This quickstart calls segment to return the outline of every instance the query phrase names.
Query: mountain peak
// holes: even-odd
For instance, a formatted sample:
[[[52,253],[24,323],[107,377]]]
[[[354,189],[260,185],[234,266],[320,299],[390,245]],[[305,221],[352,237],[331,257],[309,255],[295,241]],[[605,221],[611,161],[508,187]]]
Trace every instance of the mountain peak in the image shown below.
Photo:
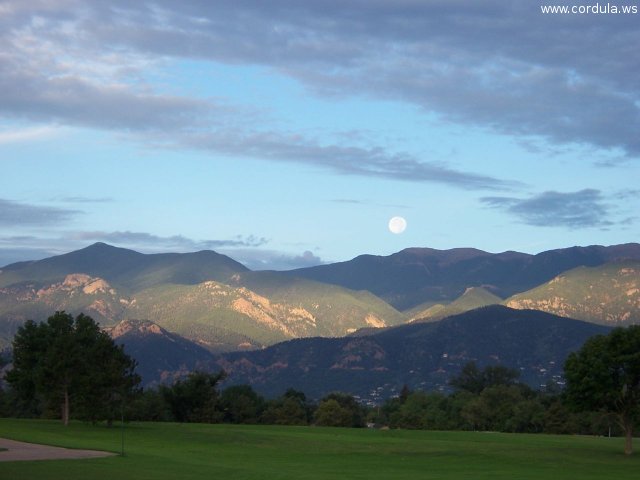
[[[168,335],[168,332],[158,325],[150,321],[130,319],[127,319],[120,322],[115,326],[104,329],[114,340],[130,333],[134,332],[140,335]]]
[[[104,242],[95,242],[94,244],[90,245],[83,250],[98,250],[103,249],[101,250],[111,249],[115,249],[119,248]]]
[[[435,255],[442,256],[470,257],[490,255],[488,252],[478,249],[469,247],[463,247],[447,249],[443,250],[425,247],[411,247],[403,249],[396,254],[409,254],[423,256],[431,256]]]
[[[113,285],[135,291],[164,283],[192,285],[209,280],[226,282],[236,273],[249,271],[246,267],[227,256],[209,250],[193,253],[169,253],[145,254],[129,249],[113,246],[103,242],[98,242],[84,248],[64,254],[29,263],[24,263],[12,268],[10,277],[5,278],[4,285],[37,278],[39,282],[61,282],[69,274],[83,274],[93,277],[99,277]]]

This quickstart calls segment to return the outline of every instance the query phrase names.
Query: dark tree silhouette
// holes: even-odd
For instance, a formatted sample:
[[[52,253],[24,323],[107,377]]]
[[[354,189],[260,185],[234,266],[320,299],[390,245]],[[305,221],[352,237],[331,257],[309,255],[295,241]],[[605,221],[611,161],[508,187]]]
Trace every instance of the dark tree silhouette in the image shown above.
[[[640,325],[626,328],[617,328],[607,335],[599,335],[588,340],[579,351],[571,354],[565,364],[565,375],[567,384],[565,392],[568,403],[576,409],[583,410],[593,410],[602,409],[616,417],[625,434],[625,454],[632,454],[633,425],[640,415]]]
[[[136,363],[124,353],[123,348],[115,345],[112,339],[100,329],[91,317],[81,314],[74,319],[72,315],[58,311],[45,322],[39,324],[28,320],[18,331],[13,342],[13,367],[5,377],[22,403],[31,406],[32,411],[41,409],[43,402],[47,406],[60,405],[62,422],[68,426],[72,405],[86,418],[95,421],[101,419],[112,420],[116,406],[121,404],[127,396],[133,393],[140,379],[134,372]]]

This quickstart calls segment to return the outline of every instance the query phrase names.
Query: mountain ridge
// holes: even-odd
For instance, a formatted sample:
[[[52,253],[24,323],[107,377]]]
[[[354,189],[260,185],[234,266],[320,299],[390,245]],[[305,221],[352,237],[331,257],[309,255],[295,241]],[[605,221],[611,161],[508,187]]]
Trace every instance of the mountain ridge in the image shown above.
[[[406,317],[369,292],[356,292],[337,286],[283,276],[276,272],[252,272],[234,260],[212,251],[203,251],[185,254],[144,254],[99,243],[71,253],[25,264],[12,265],[0,272],[0,346],[6,346],[21,323],[28,319],[43,321],[56,310],[66,310],[73,314],[87,313],[106,327],[128,318],[141,318],[154,321],[164,328],[196,341],[213,351],[258,348],[291,338],[314,335],[340,336],[367,326],[388,326],[404,322]]]
[[[492,305],[449,317],[434,323],[414,323],[390,328],[365,336],[338,338],[313,338],[297,339],[277,344],[262,350],[247,352],[233,352],[222,355],[216,360],[216,365],[229,373],[227,384],[248,383],[264,395],[277,396],[287,388],[298,389],[317,399],[331,391],[339,390],[351,393],[368,402],[377,403],[381,400],[398,394],[404,385],[417,389],[449,391],[448,381],[469,361],[475,361],[481,366],[497,364],[520,370],[524,382],[538,389],[549,381],[561,381],[563,363],[569,352],[577,350],[590,336],[609,332],[610,328],[533,310],[517,310],[498,305]]]
[[[510,251],[494,254],[471,248],[440,250],[428,248],[409,248],[388,256],[361,255],[349,262],[288,271],[252,271],[227,256],[208,250],[189,253],[144,254],[98,242],[81,250],[42,260],[12,264],[0,270],[0,348],[8,345],[17,329],[27,319],[42,321],[57,310],[89,314],[106,327],[123,320],[136,318],[154,321],[169,331],[183,335],[214,352],[263,347],[292,338],[316,336],[343,336],[358,331],[353,337],[366,336],[371,328],[391,327],[404,323],[412,317],[393,307],[426,299],[431,310],[425,315],[434,320],[471,308],[496,302],[496,297],[511,298],[508,292],[520,293],[539,287],[567,270],[548,278],[550,274],[577,263],[586,268],[604,267],[621,258],[640,256],[640,244],[579,247],[548,251],[533,255]],[[313,272],[345,272],[339,283],[322,282],[313,278]],[[621,298],[634,288],[629,283],[625,290],[609,290],[610,297]],[[369,283],[371,288],[349,289],[341,284]],[[634,305],[628,316],[636,323],[640,306]],[[580,316],[569,304],[565,316]],[[582,302],[581,298],[567,297],[573,305]],[[382,291],[382,298],[375,293],[376,287]],[[544,277],[546,282],[534,283]]]
[[[122,321],[114,326],[104,329],[116,343],[123,346],[126,353],[138,361],[136,372],[141,376],[143,385],[147,387],[163,383],[169,383],[191,371],[198,369],[207,369],[214,357],[208,350],[176,334],[169,332],[153,322],[132,319]]]
[[[494,254],[475,249],[461,249],[439,250],[428,248],[409,248],[388,256],[360,255],[349,261],[291,270],[287,274],[338,285],[355,290],[368,290],[400,310],[407,310],[425,302],[449,302],[455,300],[470,286],[483,286],[494,294],[503,298],[531,289],[551,279],[564,271],[580,266],[595,266],[619,259],[640,259],[640,243],[627,243],[622,245],[575,247],[546,251],[533,255],[510,251]]]
[[[43,281],[53,281],[72,273],[82,273],[102,278],[107,281],[135,291],[162,283],[182,283],[193,284],[208,280],[227,281],[236,273],[250,271],[246,267],[229,257],[210,250],[186,253],[168,253],[146,254],[98,242],[82,249],[36,261],[20,266],[21,262],[0,269],[0,287],[19,281],[36,277]]]
[[[532,289],[515,295],[505,300],[503,304],[512,308],[536,309],[563,316],[606,325],[623,326],[640,322],[640,260],[628,260],[611,262],[594,267],[582,266],[566,271],[547,282]]]

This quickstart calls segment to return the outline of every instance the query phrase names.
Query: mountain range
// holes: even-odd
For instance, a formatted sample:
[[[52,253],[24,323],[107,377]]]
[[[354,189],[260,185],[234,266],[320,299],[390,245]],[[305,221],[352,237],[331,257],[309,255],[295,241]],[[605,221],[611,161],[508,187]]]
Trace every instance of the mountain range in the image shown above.
[[[126,352],[139,360],[138,371],[146,386],[168,382],[195,369],[214,371],[223,370],[229,375],[223,386],[246,383],[268,398],[280,395],[289,387],[301,390],[317,400],[332,391],[347,391],[364,402],[375,404],[400,392],[404,385],[414,389],[450,391],[449,381],[468,362],[473,361],[482,366],[501,364],[517,370],[521,380],[537,389],[551,382],[562,382],[563,364],[569,353],[576,350],[592,335],[608,333],[610,328],[533,310],[519,310],[493,305],[448,317],[438,322],[416,323],[340,338],[308,338],[286,341],[260,350],[215,354],[148,321],[125,321],[107,330],[118,343],[124,345]]]
[[[536,287],[571,269],[582,266],[593,267],[620,260],[640,259],[640,244],[630,243],[624,245],[577,247],[547,251],[534,255],[510,251],[494,254],[471,248],[444,250],[425,248],[410,248],[388,256],[361,255],[349,261],[292,270],[289,275],[337,285],[354,290],[366,290],[378,296],[400,310],[408,310],[426,302],[437,303],[452,301],[461,296],[468,287],[482,287],[503,299]]]
[[[532,255],[515,252],[493,254],[474,249],[438,250],[414,247],[386,257],[362,255],[350,261],[282,272],[252,271],[227,256],[210,251],[179,254],[146,254],[98,243],[80,250],[38,261],[17,263],[0,268],[0,349],[8,347],[16,330],[26,319],[43,320],[57,310],[90,314],[139,360],[146,382],[162,382],[201,366],[229,369],[235,377],[265,388],[279,388],[291,378],[302,379],[295,384],[314,392],[313,385],[359,385],[358,394],[372,396],[367,388],[374,384],[397,388],[393,378],[411,385],[446,388],[444,378],[453,373],[464,359],[487,360],[494,357],[520,365],[528,382],[535,384],[555,372],[550,362],[561,362],[564,355],[600,327],[579,323],[557,336],[527,331],[528,322],[550,326],[548,314],[552,314],[556,325],[571,318],[609,327],[640,322],[640,244],[575,247]],[[521,360],[508,353],[510,342],[523,352],[529,348],[520,341],[535,345],[538,353]],[[464,325],[458,329],[461,345],[449,343],[452,325]],[[545,342],[559,347],[550,354],[540,356]],[[374,363],[383,357],[403,359],[398,364]],[[542,376],[530,372],[532,364],[545,371]],[[492,340],[501,348],[492,353],[487,350]],[[447,345],[447,349],[434,357],[433,349]],[[310,360],[303,366],[293,359],[299,357]],[[486,333],[485,351],[478,350]],[[496,327],[499,318],[509,327]]]
[[[608,325],[640,322],[640,244],[575,247],[532,255],[516,252],[493,254],[474,249],[439,250],[424,248],[411,248],[386,257],[362,255],[350,261],[282,272],[251,271],[235,260],[212,251],[190,253],[144,254],[99,242],[84,249],[38,261],[16,263],[0,269],[0,348],[8,346],[16,330],[26,319],[45,320],[55,309],[89,314],[106,327],[128,319],[145,319],[196,342],[213,352],[260,348],[290,339],[315,336],[344,336],[362,328],[390,327],[412,321],[432,321],[483,306],[501,303],[513,308],[537,309],[560,315]]]
[[[169,331],[178,333],[214,351],[258,348],[288,339],[315,335],[342,336],[363,327],[383,327],[404,323],[405,316],[370,292],[358,292],[301,278],[292,278],[279,272],[253,272],[228,257],[209,251],[180,254],[159,254],[149,255],[98,243],[84,249],[43,260],[9,265],[0,269],[0,347],[6,347],[20,325],[27,319],[44,320],[56,310],[88,314],[105,326],[111,326],[127,318],[151,320]]]
[[[266,396],[278,396],[290,387],[304,391],[313,398],[319,398],[332,391],[347,391],[370,403],[399,394],[404,384],[413,389],[449,391],[449,379],[458,374],[466,363],[473,361],[482,366],[497,364],[505,365],[520,372],[520,380],[536,388],[561,380],[564,362],[570,352],[579,349],[586,339],[594,335],[607,333],[611,328],[532,310],[516,310],[496,304],[449,317],[438,322],[410,324],[391,328],[365,336],[338,338],[312,338],[287,341],[259,351],[226,353],[214,362],[229,374],[228,383],[249,384]]]

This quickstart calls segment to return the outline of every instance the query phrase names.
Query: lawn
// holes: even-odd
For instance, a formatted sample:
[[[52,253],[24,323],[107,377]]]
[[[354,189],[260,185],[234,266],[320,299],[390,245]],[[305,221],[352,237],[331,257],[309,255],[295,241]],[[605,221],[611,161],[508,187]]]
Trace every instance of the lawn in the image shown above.
[[[640,455],[624,457],[622,439],[565,436],[529,435],[465,432],[389,431],[305,427],[243,426],[155,423],[133,423],[124,428],[125,456],[95,459],[28,462],[0,462],[0,479],[118,479],[160,480],[165,479],[395,479],[591,479],[614,478],[618,480],[636,478],[640,469]],[[53,421],[0,419],[0,435],[12,439],[74,448],[97,449],[119,452],[121,447],[121,429],[75,423],[66,428]]]

